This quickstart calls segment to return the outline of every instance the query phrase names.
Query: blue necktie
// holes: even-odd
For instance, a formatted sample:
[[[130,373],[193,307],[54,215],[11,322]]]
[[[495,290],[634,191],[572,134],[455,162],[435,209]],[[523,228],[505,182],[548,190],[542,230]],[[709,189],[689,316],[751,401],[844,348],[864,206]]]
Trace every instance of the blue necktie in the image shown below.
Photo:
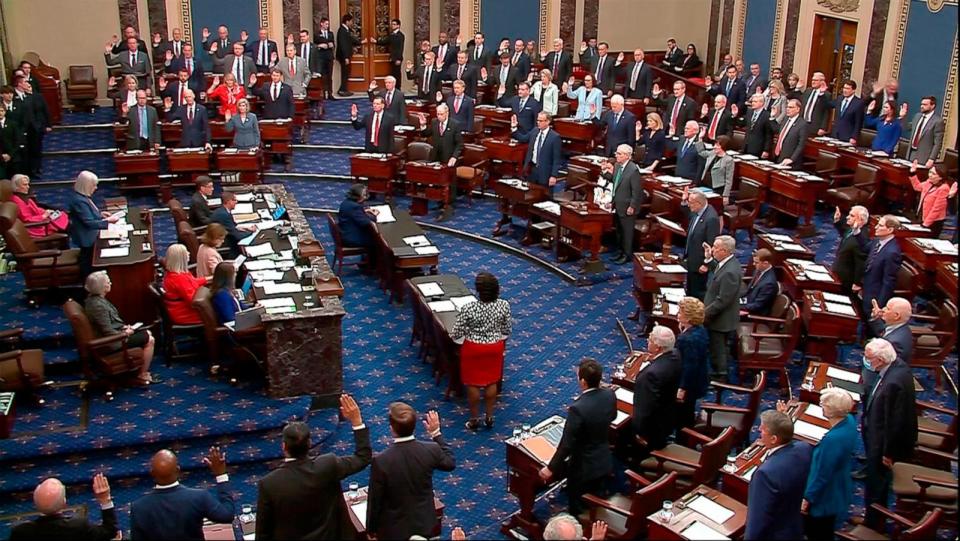
[[[684,157],[688,149],[690,143],[689,139],[686,139],[681,151],[680,158]]]
[[[147,116],[145,107],[139,107],[140,127],[140,134],[141,138],[145,139],[149,139],[148,135]]]

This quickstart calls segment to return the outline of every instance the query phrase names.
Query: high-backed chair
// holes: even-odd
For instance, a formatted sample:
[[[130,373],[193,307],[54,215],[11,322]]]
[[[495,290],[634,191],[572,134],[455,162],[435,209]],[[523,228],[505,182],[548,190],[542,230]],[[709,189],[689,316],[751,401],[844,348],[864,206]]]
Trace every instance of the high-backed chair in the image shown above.
[[[818,152],[816,160],[813,169],[814,174],[823,178],[830,178],[839,171],[839,154],[821,149]]]
[[[0,226],[7,248],[15,257],[18,269],[24,277],[25,283],[24,292],[31,301],[42,293],[48,293],[57,290],[79,288],[82,284],[79,265],[79,249],[70,249],[64,250],[53,248],[41,249],[21,221],[17,218],[18,212],[16,204],[9,202],[0,204]]]
[[[958,442],[958,414],[956,409],[950,409],[937,404],[918,400],[916,403],[918,419],[918,432],[917,445],[926,448],[948,453],[952,453],[957,450]],[[926,411],[934,415],[925,415]]]
[[[956,149],[945,149],[944,156],[942,163],[947,172],[947,176],[955,181],[958,179],[958,153]]]
[[[429,143],[419,141],[415,141],[408,144],[406,148],[406,161],[428,161],[433,148],[431,144]]]
[[[69,65],[69,78],[65,81],[66,93],[68,99],[73,105],[75,110],[91,110],[95,101],[98,97],[97,80],[95,76],[93,65]]]
[[[9,179],[2,179],[0,182],[0,203],[10,202],[13,196],[14,190],[13,182]]]
[[[911,326],[914,340],[914,352],[909,364],[915,368],[927,369],[933,373],[936,387],[941,389],[941,371],[947,356],[953,351],[957,337],[957,307],[949,300],[945,300],[938,306],[932,304],[935,315],[914,314],[913,320],[928,322],[926,326]]]
[[[7,392],[17,392],[19,400],[25,400],[34,405],[42,405],[46,402],[37,392],[47,385],[44,374],[43,351],[39,349],[32,349],[26,350],[15,349],[0,353],[0,391]],[[0,331],[0,341],[13,346],[18,345],[24,331],[23,327]]]
[[[746,136],[746,132],[741,130],[734,130],[731,137],[729,150],[733,150],[739,152],[744,148]]]
[[[576,165],[568,165],[567,170],[567,174],[565,182],[566,190],[574,194],[573,200],[584,200],[593,201],[593,189],[594,183],[590,178],[590,170]]]
[[[19,209],[12,200],[14,191],[12,181],[4,179],[0,181],[0,205],[10,203],[13,207],[7,207],[7,213],[0,212],[0,229],[5,230],[13,226],[14,220],[19,220]],[[42,250],[49,249],[58,249],[65,250],[69,248],[69,239],[67,233],[54,233],[42,236],[31,236],[38,248]],[[35,222],[23,223],[23,225],[29,234],[31,229],[45,227],[50,223],[50,219],[46,219]]]
[[[339,225],[332,214],[327,214],[327,219],[329,231],[334,241],[335,250],[334,251],[334,258],[330,267],[336,266],[338,275],[342,274],[342,268],[343,262],[346,257],[354,257],[359,256],[367,259],[367,249],[360,247],[347,247],[343,245],[342,237]]]
[[[156,284],[147,284],[148,291],[156,306],[161,319],[161,336],[163,347],[165,364],[169,367],[175,361],[193,359],[202,353],[202,349],[199,344],[203,337],[203,328],[201,324],[192,324],[186,325],[173,323],[166,306],[160,286]]]
[[[673,499],[677,494],[676,483],[678,475],[676,472],[668,472],[653,482],[630,470],[626,470],[626,474],[633,492],[626,494],[617,493],[607,498],[602,498],[592,494],[585,494],[582,499],[590,509],[577,517],[586,528],[598,520],[604,521],[608,527],[606,539],[621,540],[643,539],[647,537],[647,524],[646,517],[660,509],[663,501]]]
[[[735,448],[743,447],[748,441],[750,432],[757,417],[763,392],[766,385],[766,372],[760,371],[755,378],[754,385],[750,387],[744,387],[714,381],[710,382],[716,393],[716,402],[701,402],[701,421],[695,426],[695,430],[709,436],[715,436],[730,426],[736,431],[731,445]],[[737,407],[723,404],[723,391],[727,391],[747,397],[746,407]]]
[[[650,206],[645,218],[637,219],[635,229],[638,237],[637,242],[640,247],[651,246],[661,247],[663,243],[664,235],[661,227],[654,217],[668,217],[672,211],[671,197],[667,193],[657,190],[653,190],[650,199]]]
[[[878,191],[879,173],[879,168],[860,162],[853,174],[835,174],[831,176],[834,181],[834,187],[828,189],[824,194],[824,200],[828,207],[839,206],[842,210],[847,210],[856,205],[862,205],[870,208],[876,197]],[[840,185],[845,180],[852,180],[852,185]]]
[[[801,323],[799,308],[792,302],[787,311],[786,317],[782,319],[753,316],[753,324],[746,333],[741,326],[738,338],[738,371],[742,380],[746,370],[771,370],[780,373],[779,382],[782,392],[787,392],[789,385],[789,378],[786,367],[800,339]],[[773,332],[768,332],[759,326],[768,328]]]
[[[196,258],[200,244],[195,230],[190,225],[188,222],[181,221],[177,223],[177,235],[178,241],[186,247],[188,251],[190,263],[196,263]]]
[[[894,495],[895,503],[898,513],[916,518],[931,510],[941,510],[944,514],[944,519],[955,527],[957,520],[958,479],[950,469],[944,470],[927,465],[932,458],[948,465],[950,461],[957,462],[957,453],[944,453],[918,446],[913,462],[897,462],[893,464],[891,489]]]
[[[735,235],[736,231],[740,229],[746,229],[752,243],[754,236],[754,223],[757,218],[761,205],[764,200],[764,187],[757,182],[747,179],[741,179],[739,188],[737,192],[737,199],[730,204],[724,207],[723,216],[731,235]]]
[[[117,333],[113,335],[97,338],[82,306],[72,299],[68,299],[63,306],[64,313],[70,322],[76,342],[84,377],[106,388],[108,399],[112,399],[112,392],[118,383],[125,383],[134,379],[143,366],[143,349],[139,347],[132,348],[127,345],[128,337],[126,333]]]
[[[877,133],[875,130],[865,128],[861,131],[860,136],[858,142],[858,146],[866,148],[872,148],[873,142],[875,140]]]
[[[652,451],[651,456],[639,463],[642,474],[650,480],[672,471],[678,474],[677,484],[681,490],[688,490],[701,484],[712,485],[717,479],[720,471],[732,446],[735,433],[733,427],[727,427],[714,439],[685,427],[682,432],[689,440],[690,445],[686,446],[675,443],[668,444],[663,449]],[[699,452],[693,447],[697,445],[701,446]]]
[[[234,365],[242,361],[250,361],[264,372],[261,360],[265,358],[266,338],[261,327],[235,333],[227,327],[220,324],[212,304],[212,296],[209,288],[204,286],[198,289],[194,296],[193,304],[201,318],[211,371],[217,366],[222,366],[225,360],[230,360],[229,364]]]
[[[902,261],[900,268],[898,269],[894,292],[894,296],[902,297],[912,301],[920,287],[920,273],[913,264],[907,261]]]
[[[485,185],[489,161],[486,148],[480,145],[467,143],[464,147],[460,163],[456,168],[456,181],[459,194],[466,194],[468,201],[468,205],[472,207],[473,191],[479,189],[482,195]]]
[[[895,534],[889,538],[885,530],[878,532],[862,524],[847,529],[835,531],[835,535],[842,539],[852,541],[870,541],[890,539],[901,541],[926,540],[935,539],[938,526],[942,518],[943,510],[937,509],[928,512],[918,521],[912,521],[878,504],[871,504],[872,508],[894,523],[895,527]]]

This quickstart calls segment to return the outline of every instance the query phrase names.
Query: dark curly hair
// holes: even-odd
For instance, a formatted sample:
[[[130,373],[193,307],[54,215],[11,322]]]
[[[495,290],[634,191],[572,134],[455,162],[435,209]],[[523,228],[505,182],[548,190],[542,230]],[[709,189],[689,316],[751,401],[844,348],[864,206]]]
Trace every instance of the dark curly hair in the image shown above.
[[[500,287],[497,278],[492,274],[488,272],[482,272],[477,275],[475,282],[475,287],[481,302],[488,303],[498,300]]]

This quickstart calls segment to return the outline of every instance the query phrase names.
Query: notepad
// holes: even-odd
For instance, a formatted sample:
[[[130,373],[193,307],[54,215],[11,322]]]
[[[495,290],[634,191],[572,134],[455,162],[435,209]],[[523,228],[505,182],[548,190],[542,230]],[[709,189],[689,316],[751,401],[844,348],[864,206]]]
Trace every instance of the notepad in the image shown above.
[[[819,272],[808,268],[805,270],[805,274],[808,279],[814,281],[829,282],[833,282],[833,279],[831,275],[827,273]]]
[[[830,302],[825,302],[825,306],[828,312],[844,315],[851,316],[856,316],[856,313],[853,307],[849,305]]]
[[[414,249],[417,255],[434,255],[439,254],[439,248],[430,244],[429,246],[419,246]]]
[[[367,505],[367,501],[365,500],[359,503],[351,504],[351,509],[353,513],[358,519],[365,529],[366,527]]]
[[[809,404],[805,409],[804,413],[812,416],[819,419],[826,420],[823,410],[819,405],[813,404]]]
[[[536,436],[523,440],[520,444],[522,447],[542,464],[549,464],[556,452],[556,448],[545,436]]]
[[[859,383],[861,378],[860,374],[831,366],[828,366],[826,373],[827,377],[838,379],[854,383]]]
[[[687,272],[686,268],[680,265],[674,264],[657,264],[657,271],[665,273],[685,273]]]
[[[693,510],[714,522],[721,525],[735,515],[735,512],[715,502],[704,495],[701,494],[689,502],[686,507]]]
[[[633,391],[620,387],[615,392],[615,396],[619,401],[627,403],[632,404],[634,399],[634,395]]]
[[[262,270],[249,273],[255,281],[275,281],[283,279],[284,273],[279,271],[273,270]]]
[[[129,246],[122,246],[124,247],[108,248],[102,249],[100,253],[100,258],[105,258],[124,257],[129,255]]]
[[[431,244],[429,240],[426,236],[422,235],[417,235],[415,236],[404,237],[403,240],[408,246],[416,247],[421,246],[426,246]]]
[[[783,242],[776,248],[791,251],[806,252],[805,248],[801,245],[788,242]]]
[[[730,538],[699,521],[693,521],[688,527],[681,531],[681,535],[685,538],[691,540],[718,541],[729,541]]]
[[[757,469],[758,468],[757,466],[753,466],[742,474],[742,476],[745,480],[749,481],[751,480],[753,475]]]
[[[439,313],[456,311],[456,306],[452,301],[448,300],[443,300],[439,301],[435,301],[428,303],[428,305],[434,313],[435,312]]]
[[[478,300],[472,295],[467,295],[465,296],[451,297],[450,300],[455,306],[458,311],[462,309],[465,306]]]
[[[243,250],[248,257],[256,258],[265,256],[271,254],[275,254],[273,247],[270,243],[265,243],[261,244],[249,246],[245,246]]]
[[[286,305],[284,306],[279,306],[271,308],[268,308],[264,311],[268,314],[272,315],[276,314],[289,313],[296,312],[296,305]]]
[[[625,421],[629,416],[629,414],[619,410],[617,410],[615,418],[612,424],[617,425],[618,425]]]
[[[264,290],[265,294],[269,295],[301,292],[303,288],[301,284],[294,282],[282,282],[278,283],[274,282],[263,282],[261,285]]]
[[[828,429],[798,419],[794,425],[794,430],[795,434],[807,437],[816,441],[820,441],[828,431]]]
[[[369,208],[376,211],[376,223],[391,223],[396,221],[391,208],[389,205],[377,205],[369,207]]]
[[[655,216],[656,220],[663,226],[669,229],[677,231],[684,231],[684,229],[677,223],[671,220],[666,219],[659,216]]]
[[[828,292],[822,292],[824,300],[829,302],[846,304],[850,304],[850,301],[849,297]]]
[[[439,284],[435,282],[426,282],[428,283],[417,284],[418,289],[420,290],[421,294],[427,297],[438,296],[443,295],[444,292]]]

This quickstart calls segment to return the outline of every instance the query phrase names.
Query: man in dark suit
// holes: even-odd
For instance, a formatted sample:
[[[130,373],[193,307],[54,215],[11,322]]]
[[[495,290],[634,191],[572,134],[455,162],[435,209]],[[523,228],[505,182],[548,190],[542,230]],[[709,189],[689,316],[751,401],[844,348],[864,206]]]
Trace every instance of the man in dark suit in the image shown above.
[[[443,79],[451,81],[462,80],[465,84],[465,93],[472,98],[476,98],[477,85],[480,75],[480,64],[468,63],[468,52],[460,51],[457,56],[457,63],[450,67],[443,75]]]
[[[787,101],[786,116],[783,120],[783,126],[777,125],[778,131],[776,136],[773,154],[774,160],[778,163],[792,166],[795,169],[799,169],[802,163],[803,150],[807,136],[808,124],[800,115],[801,105],[799,100],[792,99]]]
[[[537,114],[537,128],[525,133],[520,132],[516,123],[511,121],[512,137],[522,142],[529,143],[523,168],[527,171],[526,179],[537,184],[549,187],[552,191],[557,182],[562,156],[562,144],[560,136],[551,127],[550,117],[547,113],[541,112]]]
[[[675,176],[691,180],[701,180],[704,163],[701,159],[696,148],[700,131],[700,125],[694,120],[688,120],[683,127],[683,137],[676,142],[670,141],[673,146],[676,153],[676,166],[674,172]]]
[[[616,149],[615,155],[616,165],[605,161],[601,165],[601,176],[611,183],[612,202],[616,216],[615,226],[618,243],[618,251],[614,255],[613,263],[620,265],[627,263],[633,252],[633,238],[636,219],[644,199],[644,195],[638,166],[632,160],[633,146],[626,144],[620,144]]]
[[[596,58],[593,58],[589,66],[589,73],[594,74],[595,86],[601,90],[606,97],[612,94],[616,80],[615,59],[608,55],[609,45],[605,42],[601,42],[597,47],[598,54]]]
[[[438,69],[439,63],[434,52],[427,52],[424,56],[424,63],[417,69],[415,69],[412,61],[407,61],[407,67],[406,74],[408,80],[415,81],[417,88],[417,98],[423,100],[432,101],[438,91],[440,91],[442,79],[442,69]]]
[[[464,51],[467,55],[470,65],[474,66],[478,73],[481,67],[490,68],[494,60],[495,52],[492,48],[485,45],[485,37],[483,33],[476,33],[473,42],[473,46]],[[475,96],[475,93],[468,95]]]
[[[473,129],[475,99],[466,94],[466,84],[461,80],[455,80],[453,84],[453,94],[447,98],[446,102],[450,110],[451,118],[466,132],[471,133]],[[443,97],[438,91],[438,99]]]
[[[109,43],[111,46],[111,54],[117,54],[127,50],[127,40],[131,38],[135,40],[137,44],[137,49],[145,54],[149,53],[145,41],[140,39],[138,31],[132,25],[128,25],[123,28],[122,39],[119,39],[115,34]]]
[[[185,94],[187,90],[192,90],[196,96],[201,90],[193,88],[187,68],[183,68],[177,72],[178,79],[168,84],[165,78],[159,78],[159,85],[160,95],[163,99],[164,107],[164,111],[174,111],[186,104]]]
[[[555,81],[567,81],[573,70],[573,65],[572,54],[564,49],[564,41],[558,37],[553,40],[553,50],[544,57],[543,61],[545,68],[550,69]]]
[[[105,48],[105,60],[108,66],[119,64],[121,75],[134,75],[137,79],[139,88],[143,89],[147,87],[148,77],[151,71],[149,58],[146,52],[139,50],[137,38],[128,38],[126,41],[127,49],[118,53],[113,53],[113,47],[108,44]]]
[[[749,484],[745,540],[792,539],[802,539],[804,534],[804,521],[801,508],[812,457],[812,447],[807,443],[793,440],[794,429],[793,422],[787,414],[774,410],[767,410],[760,415],[760,440],[766,448],[766,457],[756,470]]]
[[[599,54],[598,49],[598,41],[596,37],[590,37],[581,42],[579,50],[579,64],[585,68],[591,65]]]
[[[184,539],[203,539],[203,519],[216,523],[231,523],[235,515],[235,507],[226,470],[225,456],[218,447],[211,447],[204,461],[216,479],[216,497],[208,490],[189,488],[180,484],[178,479],[180,471],[176,455],[172,451],[163,450],[156,453],[150,461],[150,473],[156,483],[153,491],[133,502],[130,508],[130,523],[131,537],[139,540]]]
[[[231,43],[228,27],[221,25],[217,29],[218,36],[216,40],[210,40],[210,32],[208,28],[204,27],[201,31],[201,42],[203,49],[211,56],[221,59],[231,53],[230,45]]]
[[[908,460],[913,454],[917,439],[918,429],[913,374],[907,363],[897,358],[896,352],[890,342],[880,337],[871,341],[865,346],[864,358],[880,375],[870,397],[866,399],[862,423],[862,429],[866,458],[866,479],[864,495],[865,521],[866,525],[878,531],[883,527],[885,517],[871,508],[872,504],[887,505],[892,478],[892,468],[894,463]]]
[[[865,319],[873,312],[874,305],[883,306],[893,296],[898,272],[902,263],[902,252],[895,235],[900,226],[900,222],[892,215],[885,215],[879,219],[875,228],[874,239],[868,247],[866,263],[861,284],[853,287],[854,291],[859,291],[863,300],[862,313]],[[868,324],[867,333],[874,334],[875,329]]]
[[[561,440],[549,465],[540,470],[540,476],[544,483],[566,475],[570,514],[577,516],[583,507],[581,496],[586,493],[602,493],[606,483],[606,478],[612,470],[612,456],[608,441],[609,424],[616,418],[616,399],[612,390],[600,387],[603,367],[594,359],[584,359],[579,365],[577,371],[579,386],[582,392],[569,408]]]
[[[842,95],[833,105],[836,115],[831,133],[831,137],[854,144],[859,140],[864,121],[865,112],[863,100],[854,95],[857,87],[856,81],[848,80],[843,83],[842,90]]]
[[[137,90],[137,105],[127,111],[126,118],[128,123],[126,149],[133,150],[151,151],[159,149],[161,141],[158,115],[155,108],[147,104],[147,98],[145,90]]]
[[[355,449],[353,456],[339,457],[330,452],[311,459],[308,455],[311,448],[310,426],[302,422],[290,422],[283,430],[282,450],[285,458],[282,464],[259,481],[256,529],[256,538],[264,540],[305,539],[342,539],[350,536],[351,526],[346,516],[347,510],[342,493],[341,480],[364,469],[370,463],[372,454],[368,427],[364,425],[359,408],[351,396],[345,394],[340,397],[340,413],[352,426]]]
[[[604,127],[606,131],[605,151],[607,156],[613,156],[618,147],[623,144],[629,145],[632,149],[636,144],[636,124],[637,120],[633,113],[624,108],[624,98],[617,93],[610,100],[610,109],[604,112],[599,119],[593,121]]]
[[[50,116],[44,99],[39,94],[35,94],[29,82],[23,75],[14,77],[15,91],[14,101],[19,112],[19,126],[23,129],[25,145],[24,167],[28,170],[29,176],[39,179],[41,172],[44,136],[51,130]]]
[[[854,284],[861,284],[870,241],[866,229],[869,219],[869,212],[865,207],[857,205],[852,207],[848,213],[845,222],[841,223],[841,213],[839,207],[836,208],[833,218],[835,227],[840,235],[840,240],[832,269],[839,277],[841,292],[847,295],[852,295],[852,288]]]
[[[341,67],[340,74],[340,87],[337,94],[342,97],[350,96],[352,94],[347,91],[347,82],[350,76],[350,64],[355,48],[360,45],[360,41],[353,33],[354,17],[348,13],[341,18],[341,25],[336,34],[336,58]]]
[[[424,424],[432,442],[417,441],[414,435],[417,417],[414,409],[403,402],[393,402],[389,408],[389,421],[394,443],[373,459],[371,470],[366,521],[367,531],[378,539],[409,539],[413,536],[429,537],[438,521],[434,500],[433,479],[433,470],[454,471],[455,459],[452,451],[441,434],[439,417],[436,411],[428,412]]]
[[[192,197],[189,212],[189,219],[191,226],[198,227],[208,225],[211,221],[212,210],[210,208],[208,199],[213,195],[214,189],[214,181],[208,176],[202,175],[197,177],[195,182],[196,190]]]
[[[227,231],[226,243],[229,250],[228,259],[236,258],[240,254],[239,241],[246,237],[249,233],[256,230],[256,224],[248,224],[238,225],[235,220],[232,213],[233,209],[237,206],[238,202],[235,192],[224,191],[221,195],[221,206],[214,210],[210,216],[210,222],[222,225]]]
[[[634,387],[632,424],[636,435],[643,440],[646,452],[662,449],[666,445],[668,436],[675,430],[677,404],[676,397],[682,370],[682,363],[678,353],[674,348],[676,341],[675,333],[667,327],[656,325],[647,337],[648,365],[637,374]]]
[[[154,33],[152,43],[152,57],[155,63],[156,63],[167,57],[167,52],[170,51],[170,58],[173,59],[181,57],[183,53],[183,46],[187,44],[182,40],[182,32],[180,28],[173,28],[171,32],[172,39],[168,41],[162,37],[160,33]]]
[[[678,47],[675,39],[671,38],[667,40],[667,46],[662,63],[663,66],[669,69],[681,65],[684,55],[683,51]]]
[[[392,152],[393,144],[393,130],[395,123],[393,116],[385,111],[385,105],[383,97],[375,96],[372,101],[373,110],[365,116],[362,120],[358,118],[358,109],[355,103],[351,105],[351,123],[355,130],[365,130],[365,152],[383,153],[387,154]]]
[[[92,524],[84,518],[64,516],[63,511],[67,507],[65,486],[56,478],[48,478],[37,486],[33,494],[34,503],[41,516],[34,521],[19,524],[10,531],[10,541],[56,540],[71,541],[104,541],[115,539],[120,533],[117,524],[116,510],[113,503],[107,478],[100,472],[93,477],[93,493],[101,509],[102,524]]]
[[[698,118],[696,103],[693,99],[686,95],[686,84],[682,81],[675,81],[672,88],[674,94],[666,98],[659,98],[662,93],[659,85],[654,84],[652,92],[656,103],[661,109],[664,115],[663,119],[666,135],[671,137],[678,136],[685,128],[687,122]]]
[[[295,106],[293,92],[291,86],[282,81],[283,77],[282,71],[277,68],[273,68],[270,73],[271,77],[270,83],[262,85],[253,89],[253,93],[262,101],[263,105],[262,119],[270,120],[281,119],[292,119],[295,115]]]
[[[706,142],[712,143],[716,141],[718,137],[723,136],[732,137],[734,122],[734,117],[731,110],[728,106],[728,100],[724,95],[720,94],[714,98],[714,106],[711,110],[705,103],[701,110],[701,119],[706,125],[703,139]]]
[[[405,97],[402,91],[397,88],[397,80],[391,75],[384,77],[384,90],[379,90],[375,80],[371,81],[368,91],[368,97],[372,100],[376,97],[381,97],[384,102],[384,111],[393,117],[394,121],[398,124],[407,124],[407,113]]]
[[[708,275],[706,292],[704,299],[704,324],[709,333],[711,361],[713,365],[713,379],[727,381],[727,359],[729,348],[728,341],[731,333],[735,333],[739,325],[739,295],[743,274],[741,265],[735,256],[735,240],[732,236],[720,235],[714,239],[713,246],[703,245],[705,264],[699,269]]]
[[[375,210],[364,207],[363,203],[368,199],[369,195],[366,188],[363,184],[357,183],[351,186],[346,197],[341,203],[338,212],[338,224],[344,246],[351,247],[360,247],[369,249],[368,257],[374,255],[374,242],[371,224],[375,222]]]
[[[334,58],[335,44],[334,34],[330,29],[330,20],[326,17],[321,17],[320,26],[316,32],[314,38],[314,43],[317,48],[317,72],[321,74],[325,98],[330,100],[332,93],[332,74]]]
[[[829,121],[829,111],[832,106],[832,98],[827,86],[824,74],[816,71],[811,78],[811,85],[802,93],[801,104],[802,117],[810,126],[810,136],[815,132],[819,137],[828,133],[827,129]]]
[[[15,173],[20,173],[22,165],[21,158],[21,152],[23,144],[23,131],[19,124],[11,120],[5,104],[0,104],[0,178],[11,178]],[[12,89],[10,89],[10,95],[12,95]],[[6,90],[10,87],[4,87]]]
[[[432,147],[429,159],[433,162],[443,163],[450,167],[455,167],[457,162],[463,151],[463,140],[461,128],[457,123],[449,118],[449,107],[445,104],[438,104],[436,111],[437,118],[428,124],[426,116],[422,114],[418,115],[420,134],[427,138]],[[453,216],[453,204],[457,196],[457,187],[455,182],[450,184],[450,201],[445,202],[439,221],[444,221]]]
[[[258,40],[246,44],[246,49],[245,53],[254,60],[256,71],[260,73],[268,73],[273,65],[279,60],[279,51],[276,42],[268,39],[268,28],[260,28],[258,32]]]
[[[743,110],[747,95],[746,87],[743,81],[740,77],[735,66],[729,66],[726,71],[724,77],[719,80],[716,84],[719,94],[725,96],[732,110],[735,105],[737,113],[732,116],[738,117]]]
[[[686,287],[687,295],[703,300],[707,287],[707,273],[699,271],[705,262],[703,244],[712,244],[720,231],[719,217],[715,209],[708,204],[706,197],[700,190],[689,191],[686,187],[681,202],[688,207],[689,222],[684,253],[684,264],[687,270]]]
[[[530,84],[524,80],[518,87],[518,95],[502,103],[502,106],[509,107],[517,119],[518,132],[527,133],[536,128],[537,117],[542,108],[539,101],[530,97]]]
[[[768,81],[763,78],[761,74],[761,67],[759,63],[750,63],[750,74],[744,81],[747,99],[755,94],[762,94],[766,89],[768,85]]]
[[[920,110],[914,117],[909,129],[904,128],[904,135],[909,134],[909,144],[906,159],[910,161],[916,161],[928,168],[932,167],[935,161],[939,157],[943,143],[944,135],[944,123],[942,118],[936,114],[936,96],[926,96],[921,99]],[[908,105],[902,104],[900,118],[906,117]]]
[[[221,58],[214,57],[213,62],[214,68],[214,72],[222,74],[232,73],[236,78],[238,84],[249,88],[248,85],[250,77],[256,73],[256,68],[252,59],[244,54],[244,45],[240,42],[235,42],[232,47],[232,54]]]
[[[773,267],[773,255],[771,251],[764,248],[756,251],[753,256],[754,267],[755,271],[750,283],[746,285],[740,297],[745,301],[741,307],[741,313],[766,317],[770,315],[773,305],[780,288]]]
[[[434,46],[432,50],[436,60],[442,62],[441,71],[445,71],[456,62],[459,49],[456,45],[449,43],[448,35],[447,32],[440,32],[438,38],[438,45]]]
[[[912,358],[914,339],[909,323],[912,313],[912,306],[909,300],[899,297],[891,297],[883,307],[875,306],[868,317],[867,325],[870,327],[872,335],[882,338],[887,341],[893,346],[899,360],[909,364]],[[861,372],[863,386],[862,399],[861,403],[865,405],[869,399],[879,377],[879,370],[864,363]]]
[[[890,78],[884,85],[877,81],[873,83],[872,92],[865,100],[865,108],[869,109],[871,102],[877,102],[873,107],[872,112],[868,112],[867,115],[879,116],[883,104],[892,101],[899,104],[899,82],[895,79]]]
[[[165,73],[174,73],[179,75],[179,71],[186,71],[187,75],[187,86],[194,91],[195,95],[198,95],[206,90],[206,85],[205,78],[202,66],[194,56],[194,50],[191,44],[187,43],[183,45],[183,54],[178,58],[172,58],[164,61],[165,69]]]
[[[496,88],[497,105],[501,107],[509,107],[512,99],[516,96],[518,82],[525,80],[520,77],[517,67],[511,64],[511,55],[505,52],[500,55],[500,63],[496,67],[489,70],[481,70],[481,78],[483,73],[487,73],[486,84],[491,87]],[[531,118],[527,130],[533,125],[535,118]]]
[[[530,57],[525,51],[525,42],[521,38],[514,41],[514,50],[510,56],[510,65],[514,67],[517,73],[517,77],[518,81],[526,81],[532,67],[532,61]]]
[[[635,99],[643,99],[645,104],[649,104],[652,96],[652,92],[653,78],[651,70],[645,61],[645,54],[643,50],[638,48],[633,52],[633,61],[623,67],[624,54],[621,52],[618,56],[616,65],[620,68],[619,73],[625,77],[625,97]]]
[[[745,138],[743,152],[765,159],[769,158],[773,143],[773,125],[771,121],[769,112],[765,109],[765,100],[763,94],[753,94],[749,99],[750,110],[744,115],[745,127]]]
[[[210,130],[208,116],[206,108],[195,103],[194,93],[188,89],[185,93],[186,104],[175,111],[171,111],[170,117],[175,121],[181,121],[181,134],[178,147],[185,148],[203,147],[209,151],[211,150],[210,139]]]
[[[402,75],[404,43],[405,45],[405,37],[401,30],[401,21],[395,18],[390,21],[389,26],[390,30],[388,34],[379,38],[377,42],[379,45],[387,47],[391,69],[390,73],[399,81]]]

